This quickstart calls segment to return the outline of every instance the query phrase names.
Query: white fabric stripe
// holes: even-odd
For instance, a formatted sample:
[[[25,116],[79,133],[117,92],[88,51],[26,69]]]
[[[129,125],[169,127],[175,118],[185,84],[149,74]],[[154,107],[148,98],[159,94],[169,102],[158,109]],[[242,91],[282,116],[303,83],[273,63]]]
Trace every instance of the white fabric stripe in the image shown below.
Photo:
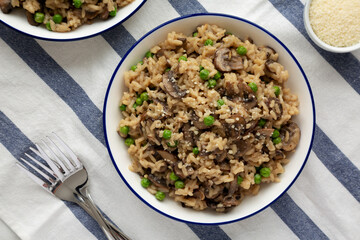
[[[358,235],[358,227],[356,223],[360,223],[360,205],[356,200],[326,168],[313,152],[311,152],[308,162],[299,178],[292,188],[288,192],[291,197],[327,236],[331,239],[355,239]]]
[[[246,18],[257,23],[271,32],[281,40],[293,53],[300,63],[309,79],[315,98],[317,117],[317,122],[320,127],[346,156],[360,169],[360,161],[355,161],[358,157],[360,153],[359,144],[360,146],[360,128],[352,128],[348,126],[358,126],[358,116],[360,116],[360,108],[355,106],[360,106],[360,97],[356,92],[321,56],[287,19],[280,14],[268,1],[257,1],[245,0],[240,4],[247,7],[239,7],[239,3],[235,1],[227,2],[227,4],[214,4],[215,0],[200,0],[201,4],[210,12],[222,12]],[[273,24],[276,22],[280,24]],[[289,80],[291,82],[291,75]]]
[[[0,162],[0,187],[1,191],[0,198],[0,218],[6,223],[11,226],[12,230],[23,240],[32,239],[52,239],[56,240],[65,239],[96,239],[93,235],[85,229],[83,225],[77,220],[73,216],[72,212],[59,200],[49,194],[31,180],[24,172],[19,170],[15,163],[16,159],[10,154],[2,144],[0,144],[0,151],[2,158]],[[3,173],[1,169],[6,169],[9,173]]]
[[[121,180],[113,166],[106,149],[82,124],[71,109],[16,55],[4,42],[0,41],[1,52],[8,57],[8,61],[3,64],[4,69],[0,84],[5,87],[0,88],[0,102],[7,102],[6,106],[2,107],[2,111],[18,126],[29,139],[36,140],[48,133],[55,131],[66,142],[70,144],[72,149],[84,160],[90,176],[90,188],[94,199],[100,208],[123,230],[130,236],[140,240],[150,236],[160,239],[172,236],[173,231],[182,233],[181,238],[196,239],[196,235],[185,225],[172,221],[148,208],[134,195],[130,191]],[[11,76],[18,80],[16,85],[11,84],[6,76]],[[29,121],[30,112],[32,118],[36,116],[36,126],[30,124],[35,122]],[[11,214],[14,209],[6,208],[7,214]],[[161,231],[152,231],[162,225]],[[148,226],[140,231],[138,226]],[[9,175],[4,172],[3,176]],[[71,218],[76,219],[72,214]],[[22,86],[20,90],[17,86]],[[21,95],[21,101],[18,100]]]
[[[237,223],[229,224],[220,227],[233,239],[265,239],[269,240],[288,239],[286,240],[299,239],[278,216],[271,208],[267,208],[267,209],[256,215],[252,217],[246,219]]]
[[[7,240],[20,240],[20,238],[11,230],[7,224],[0,219],[0,232],[2,236],[2,238],[6,239]]]
[[[52,58],[75,80],[86,92],[89,97],[100,110],[102,110],[105,93],[110,79],[115,68],[120,60],[120,58],[110,45],[100,36],[80,41],[70,42],[65,42],[63,43],[39,40],[36,40]]]

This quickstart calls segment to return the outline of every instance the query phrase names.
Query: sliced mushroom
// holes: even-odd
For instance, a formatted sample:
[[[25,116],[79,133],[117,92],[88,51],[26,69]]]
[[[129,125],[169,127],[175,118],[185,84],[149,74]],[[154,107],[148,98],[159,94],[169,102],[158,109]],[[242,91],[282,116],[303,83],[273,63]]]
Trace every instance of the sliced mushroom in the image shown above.
[[[211,127],[212,126],[207,126],[203,123],[205,122],[199,121],[199,117],[192,111],[190,115],[191,115],[191,121],[192,119],[191,123],[196,127],[199,129],[206,129]]]
[[[257,134],[258,133],[263,136],[267,137],[271,137],[274,131],[274,129],[270,128],[265,128],[257,130]]]
[[[205,199],[205,195],[202,190],[198,189],[193,192],[193,196],[201,200],[204,200]]]
[[[97,14],[98,16],[98,11],[85,11],[85,16],[86,18],[91,20],[92,19],[96,18]]]
[[[223,150],[218,153],[214,155],[216,155],[216,156],[215,160],[219,163],[224,161],[227,156],[227,154],[226,150]]]
[[[298,126],[295,122],[290,121],[289,123],[284,126],[280,129],[280,136],[282,140],[282,149],[285,151],[291,151],[295,149],[299,142],[301,134],[300,128]]]
[[[152,175],[154,174],[150,174],[149,173],[148,178],[154,185],[155,186],[158,188],[163,190],[167,190],[168,189],[166,185],[165,180],[161,178],[157,178],[159,177]]]
[[[231,168],[229,163],[226,161],[224,161],[218,164],[220,168],[221,171],[225,172],[229,172]]]
[[[209,186],[206,187],[204,193],[206,198],[209,199],[214,199],[218,197],[223,191],[224,187],[223,185],[216,185],[214,188]]]
[[[159,58],[162,56],[164,56],[165,52],[165,49],[162,48],[160,49],[156,52],[156,57]]]
[[[109,12],[106,8],[102,13],[99,14],[99,18],[103,20],[105,20],[109,18]]]
[[[170,70],[171,71],[169,71],[163,75],[163,82],[165,90],[168,94],[174,98],[179,99],[185,96],[186,95],[186,91],[181,90],[177,84],[175,77],[174,72]]]
[[[279,119],[282,115],[283,111],[283,107],[279,99],[277,98],[271,97],[269,98],[265,101],[265,102],[268,107],[273,110],[276,115],[276,119]],[[272,105],[272,101],[274,101],[274,104],[271,108],[270,106]]]
[[[174,155],[164,150],[156,150],[156,154],[157,152],[165,161],[169,163],[173,163],[173,164],[177,162],[178,162],[178,158]]]
[[[276,54],[276,51],[272,48],[268,46],[262,46],[264,47],[259,47],[260,52],[261,51],[264,51],[266,54],[267,59],[268,59],[272,56],[270,55]]]
[[[245,153],[251,149],[251,144],[250,144],[246,141],[239,139],[233,142],[236,144],[237,150],[237,151],[234,156],[236,158],[242,157]]]
[[[174,172],[179,178],[184,179],[186,178],[185,174],[183,172],[179,167],[178,164],[181,162],[179,161],[175,163],[173,167],[174,171]]]
[[[249,128],[248,127],[244,133],[244,135],[246,135],[252,132],[253,132],[253,131],[257,126],[258,128],[258,120],[253,120],[249,123],[251,124]]]
[[[8,13],[12,10],[11,0],[0,0],[0,7],[3,13],[7,14]]]
[[[250,109],[256,106],[257,104],[257,99],[253,91],[252,90],[247,84],[243,83],[242,82],[243,88],[243,103],[244,101],[245,108]]]
[[[189,130],[191,126],[190,123],[185,123],[187,124],[184,124],[182,128],[182,133],[183,131],[185,141],[189,142],[191,145],[195,145],[195,136],[194,132]]]
[[[33,14],[28,11],[26,11],[26,16],[28,21],[30,25],[35,26],[37,26],[41,24],[36,22],[35,22],[34,18],[34,14]]]
[[[229,72],[233,70],[238,70],[243,69],[243,65],[242,58],[236,55],[234,56],[231,55],[231,50],[228,48],[221,48],[217,50],[216,49],[214,63],[216,68],[221,71],[225,72]]]
[[[282,69],[282,65],[279,63],[270,59],[268,59],[265,63],[266,70],[265,73],[266,73],[266,71],[273,73],[275,73],[275,75],[278,69]],[[269,75],[269,74],[265,74],[268,75]]]
[[[229,118],[235,120],[235,122],[233,123],[227,123],[226,121],[222,121],[225,132],[227,137],[234,139],[238,139],[240,138],[242,133],[244,132],[245,128],[246,121],[245,120],[240,114],[237,114],[233,115]]]
[[[237,181],[237,175],[233,178],[235,179],[231,182],[230,183],[228,194],[229,195],[233,195],[238,189],[239,185]]]
[[[286,156],[284,152],[280,150],[277,149],[275,152],[274,156],[272,158],[275,160],[280,160],[285,158]]]

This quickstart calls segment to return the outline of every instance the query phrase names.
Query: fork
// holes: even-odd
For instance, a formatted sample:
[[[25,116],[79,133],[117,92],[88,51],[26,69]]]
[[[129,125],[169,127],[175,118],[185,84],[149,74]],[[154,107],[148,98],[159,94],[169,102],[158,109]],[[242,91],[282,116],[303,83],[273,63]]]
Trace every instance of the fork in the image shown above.
[[[97,221],[107,238],[113,240],[130,240],[121,230],[110,221],[104,217],[93,201],[88,189],[88,174],[82,163],[68,146],[54,133],[52,133],[52,137],[57,140],[58,146],[50,137],[46,137],[47,141],[41,140],[42,146],[39,144],[35,144],[36,148],[30,147],[30,150],[47,163],[47,166],[26,152],[25,157],[20,159],[17,163],[18,166],[28,174],[31,179],[32,179],[50,193],[63,200],[73,202],[79,205],[90,215]],[[26,163],[27,167],[22,163]]]

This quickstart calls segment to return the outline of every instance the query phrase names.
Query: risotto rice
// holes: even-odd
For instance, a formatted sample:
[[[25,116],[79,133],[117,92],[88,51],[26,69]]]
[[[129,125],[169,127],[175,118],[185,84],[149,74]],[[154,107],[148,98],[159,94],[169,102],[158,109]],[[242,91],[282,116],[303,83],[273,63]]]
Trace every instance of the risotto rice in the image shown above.
[[[128,151],[132,159],[131,169],[142,177],[141,185],[162,201],[165,193],[183,206],[199,210],[210,208],[220,212],[224,212],[239,204],[246,195],[256,195],[262,184],[280,181],[278,175],[284,172],[284,166],[288,161],[287,154],[295,150],[300,138],[300,130],[296,123],[292,121],[292,116],[297,115],[299,102],[297,96],[284,86],[288,78],[288,72],[278,61],[278,53],[269,46],[256,46],[250,38],[242,40],[216,25],[203,24],[190,37],[182,33],[170,32],[166,40],[151,48],[144,58],[125,73],[124,78],[128,91],[124,92],[120,104],[123,117],[119,124],[118,131],[120,136],[126,138],[125,143],[129,146]]]

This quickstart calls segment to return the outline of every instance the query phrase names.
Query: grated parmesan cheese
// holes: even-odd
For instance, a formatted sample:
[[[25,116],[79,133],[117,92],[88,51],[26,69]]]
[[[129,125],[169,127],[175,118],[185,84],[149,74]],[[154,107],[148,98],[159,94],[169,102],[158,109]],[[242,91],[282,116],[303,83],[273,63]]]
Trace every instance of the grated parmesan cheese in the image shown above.
[[[354,45],[360,42],[360,0],[313,0],[310,6],[309,17],[311,26],[314,32],[321,40],[330,45],[337,47],[345,47]]]

